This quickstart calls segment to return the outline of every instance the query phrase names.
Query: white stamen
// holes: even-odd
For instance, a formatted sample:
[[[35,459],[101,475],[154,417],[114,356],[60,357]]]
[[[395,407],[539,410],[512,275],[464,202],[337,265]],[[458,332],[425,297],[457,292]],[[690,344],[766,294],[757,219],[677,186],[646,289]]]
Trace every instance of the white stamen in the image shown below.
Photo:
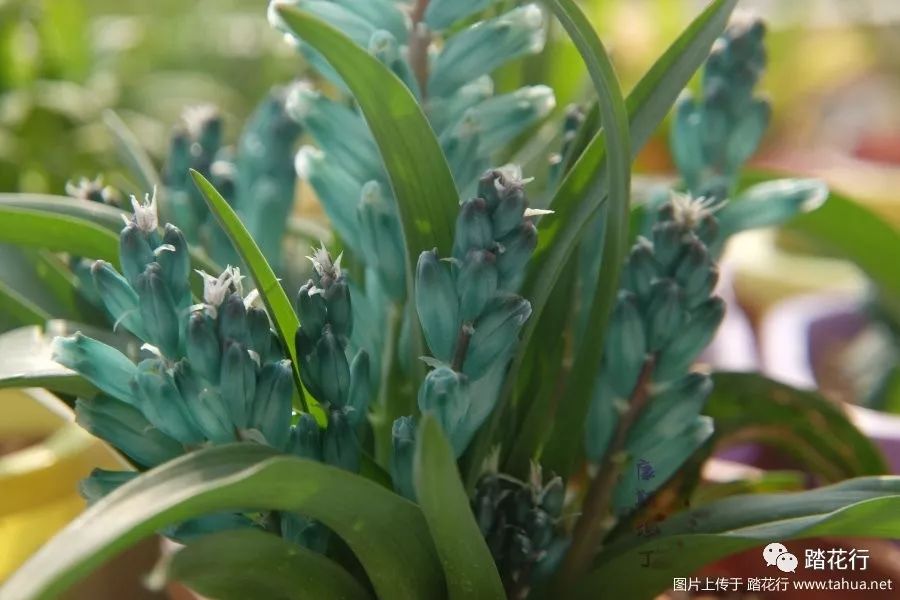
[[[713,214],[720,209],[723,205],[714,198],[703,198],[705,197],[694,198],[689,194],[680,194],[672,191],[671,196],[671,202],[673,210],[673,217],[676,222],[690,229],[694,229],[707,216]]]
[[[225,269],[217,278],[201,270],[195,270],[203,279],[204,287],[203,294],[204,304],[198,307],[205,307],[211,316],[215,318],[219,307],[230,293],[235,292],[242,296],[243,294],[243,287],[241,282],[244,277],[240,273],[239,268],[228,265]]]
[[[146,233],[155,232],[158,228],[158,222],[156,186],[154,186],[152,194],[145,194],[144,202],[140,203],[134,195],[131,196],[131,203],[134,211],[134,215],[130,221],[126,219],[126,224],[133,223],[137,228]]]

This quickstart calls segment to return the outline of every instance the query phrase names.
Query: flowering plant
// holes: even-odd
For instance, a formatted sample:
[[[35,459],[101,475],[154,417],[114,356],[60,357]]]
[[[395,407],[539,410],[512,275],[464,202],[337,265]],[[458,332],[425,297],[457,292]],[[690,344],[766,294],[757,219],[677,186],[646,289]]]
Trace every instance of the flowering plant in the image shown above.
[[[150,577],[154,585],[177,579],[213,597],[408,598],[654,597],[677,575],[765,539],[848,533],[846,516],[867,510],[867,502],[898,503],[900,480],[861,478],[801,494],[734,497],[682,512],[697,487],[697,472],[717,440],[717,414],[727,413],[743,388],[793,401],[797,393],[756,376],[709,374],[693,366],[716,332],[727,308],[716,292],[719,255],[728,236],[747,228],[777,224],[822,202],[827,190],[817,181],[783,180],[740,190],[739,173],[767,126],[769,105],[753,91],[764,64],[762,23],[742,19],[725,28],[734,0],[714,0],[659,60],[625,100],[600,41],[574,1],[546,1],[583,56],[599,98],[587,110],[570,110],[535,182],[514,165],[496,167],[512,142],[551,114],[553,93],[542,85],[494,96],[490,74],[505,62],[541,50],[548,12],[531,3],[503,12],[491,1],[300,0],[272,3],[268,16],[340,95],[334,99],[306,81],[278,91],[253,117],[234,157],[223,151],[215,112],[195,111],[175,136],[160,194],[133,203],[115,250],[89,267],[96,303],[131,346],[123,349],[83,332],[53,341],[53,358],[89,385],[76,393],[77,421],[124,453],[135,471],[97,471],[81,485],[92,507],[26,564],[3,588],[11,599],[52,597],[116,551],[157,530],[185,545]],[[293,159],[297,175],[314,189],[334,227],[335,241],[312,250],[304,283],[292,287],[284,249],[291,145],[302,130],[312,139]],[[630,162],[708,54],[699,95],[678,100],[670,142],[683,182],[631,210]],[[854,445],[834,479],[881,472],[881,461],[848,422],[827,412],[821,419]],[[199,268],[199,249],[227,266],[216,274]],[[32,379],[50,387],[71,381],[43,374]],[[98,256],[96,247],[66,248],[75,256]],[[172,223],[159,228],[158,203]],[[895,529],[878,527],[867,533],[889,536]]]

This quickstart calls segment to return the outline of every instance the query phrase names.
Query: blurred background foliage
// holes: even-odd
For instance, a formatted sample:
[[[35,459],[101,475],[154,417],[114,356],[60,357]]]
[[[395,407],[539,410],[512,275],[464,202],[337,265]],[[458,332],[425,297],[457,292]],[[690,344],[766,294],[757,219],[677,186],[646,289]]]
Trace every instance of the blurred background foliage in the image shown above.
[[[0,5],[0,191],[62,193],[66,181],[74,177],[110,173],[116,162],[113,142],[101,120],[103,109],[115,108],[152,156],[159,159],[167,147],[170,130],[186,106],[210,101],[220,107],[232,135],[273,84],[288,81],[299,73],[302,62],[265,21],[265,0],[138,1],[127,0],[1,0]]]
[[[68,178],[110,171],[116,164],[111,140],[100,118],[104,108],[115,108],[154,158],[162,158],[171,128],[186,107],[210,101],[222,108],[231,140],[239,125],[271,86],[304,74],[302,61],[265,22],[265,0],[158,0],[151,3],[129,0],[0,0],[0,191],[61,192]],[[769,23],[770,66],[761,85],[772,97],[775,119],[760,162],[807,170],[826,170],[844,181],[856,167],[841,160],[899,161],[900,112],[895,109],[900,91],[900,7],[890,0],[779,2],[768,0],[744,0],[738,9],[761,14]],[[651,61],[704,4],[698,0],[588,0],[583,3],[613,54],[625,89],[631,88]],[[528,84],[546,83],[556,90],[559,109],[588,95],[583,65],[555,22],[545,52],[509,65],[496,77],[501,92]],[[645,171],[665,172],[671,168],[663,140],[646,149],[638,163]],[[856,183],[864,197],[883,201],[891,174],[880,173],[876,180],[863,176]],[[502,2],[495,7],[498,12],[509,8]]]

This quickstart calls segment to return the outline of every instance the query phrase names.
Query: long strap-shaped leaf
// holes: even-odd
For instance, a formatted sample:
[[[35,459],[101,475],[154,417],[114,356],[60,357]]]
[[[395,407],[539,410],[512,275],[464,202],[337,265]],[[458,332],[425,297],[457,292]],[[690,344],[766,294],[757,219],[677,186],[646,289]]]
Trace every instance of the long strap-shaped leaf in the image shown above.
[[[438,423],[433,417],[425,415],[418,431],[414,468],[414,478],[417,499],[426,518],[445,572],[450,600],[478,599],[483,600],[502,600],[506,597],[495,563],[471,510],[468,497],[459,477],[455,458],[451,448]]]
[[[565,393],[568,401],[563,403],[561,415],[565,426],[570,413],[583,415],[587,411],[574,410],[568,411],[567,406],[587,405],[581,398],[588,398],[602,357],[605,328],[617,293],[619,276],[628,245],[631,152],[628,128],[628,113],[611,62],[588,19],[572,0],[550,0],[550,6],[574,42],[586,64],[599,98],[598,102],[607,152],[606,169],[608,182],[602,267],[586,327],[590,334],[590,343],[582,344],[574,363]],[[548,465],[563,476],[569,472],[557,459]],[[566,430],[565,440],[579,439],[571,433],[577,429]],[[572,453],[563,453],[560,458],[567,459]]]
[[[1,280],[0,282],[0,313],[5,319],[9,319],[16,325],[41,325],[51,318],[51,315],[35,303],[25,296],[21,294]]]
[[[73,218],[89,222],[117,234],[123,228],[123,218],[127,213],[117,208],[99,203],[70,197],[38,194],[0,194],[0,212],[7,208],[28,210],[47,214]],[[190,248],[191,260],[193,268],[202,269],[211,273],[219,272],[220,268],[199,249]],[[43,244],[34,244],[51,250],[60,249]],[[102,258],[97,256],[84,255],[93,258]],[[69,250],[61,249],[77,254],[74,250]]]
[[[164,527],[208,513],[232,509],[296,511],[322,522],[346,542],[366,571],[379,598],[394,600],[416,600],[442,597],[445,585],[426,523],[416,505],[359,476],[317,462],[276,454],[273,450],[256,444],[234,444],[195,452],[150,471],[109,494],[76,519],[22,566],[0,590],[3,600],[40,600],[53,598],[114,555]]]
[[[297,35],[323,55],[342,78],[353,94],[373,134],[380,151],[400,213],[407,248],[408,270],[410,274],[420,252],[437,247],[441,255],[449,255],[459,199],[451,173],[434,133],[415,98],[396,75],[346,36],[323,21],[295,7],[281,6],[277,10],[286,23]]]
[[[117,232],[123,227],[122,217],[123,211],[108,205],[72,197],[43,194],[9,193],[0,194],[0,206],[27,209],[60,214],[83,219]]]
[[[757,494],[727,498],[679,515],[660,525],[660,534],[650,538],[635,536],[609,547],[599,558],[600,565],[573,587],[575,600],[603,597],[640,600],[653,598],[672,585],[673,577],[685,576],[700,567],[731,554],[776,540],[783,543],[792,539],[833,536],[874,537],[895,539],[900,537],[900,519],[890,517],[900,512],[900,477],[859,478],[813,491],[788,494]]]
[[[191,175],[204,197],[211,211],[231,241],[235,249],[249,269],[262,299],[274,324],[277,333],[288,353],[291,360],[296,389],[300,397],[300,402],[304,411],[309,411],[301,380],[294,338],[300,322],[284,289],[256,243],[233,209],[209,181],[200,173],[191,168]]]
[[[606,156],[604,132],[600,131],[593,139],[562,182],[551,204],[556,213],[542,221],[539,236],[539,247],[523,292],[533,303],[533,315],[524,328],[518,353],[513,363],[502,400],[507,402],[522,361],[552,288],[556,283],[591,218],[606,200],[608,185],[603,167]],[[696,70],[702,65],[714,41],[723,30],[737,0],[715,0],[703,11],[654,64],[627,97],[626,104],[629,120],[630,148],[634,154],[642,148],[663,119]],[[581,423],[576,416],[584,416],[587,398],[570,405],[557,418],[559,432],[572,438],[572,443],[579,443],[580,437],[571,432],[581,430]],[[479,436],[475,459],[470,462],[470,471],[467,483],[472,484],[472,475],[480,466],[482,459],[490,447],[493,430],[502,418],[503,405],[494,410],[491,426]],[[577,421],[577,429],[565,430],[563,425]],[[537,448],[541,440],[536,438],[529,442],[532,450]]]
[[[157,571],[151,577],[152,583],[161,585],[164,581],[180,581],[203,595],[220,600],[237,600],[275,598],[283,600],[320,600],[327,598],[346,600],[370,600],[371,596],[348,572],[325,556],[284,540],[274,535],[251,529],[243,529],[215,533],[191,542],[166,564],[162,572]]]
[[[109,109],[103,112],[103,121],[112,135],[122,159],[131,172],[138,177],[141,188],[147,190],[162,186],[161,178],[151,159],[134,134],[117,113]]]
[[[0,205],[0,242],[43,248],[54,251],[68,252],[75,255],[101,259],[116,265],[119,263],[118,251],[119,245],[118,237],[108,229],[86,220],[76,217]]]

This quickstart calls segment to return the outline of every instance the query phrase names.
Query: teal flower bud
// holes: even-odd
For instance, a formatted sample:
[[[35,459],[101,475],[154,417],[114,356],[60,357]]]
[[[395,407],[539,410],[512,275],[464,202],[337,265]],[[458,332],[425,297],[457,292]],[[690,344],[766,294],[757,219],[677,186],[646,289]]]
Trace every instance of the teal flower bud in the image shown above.
[[[495,211],[505,190],[504,178],[502,172],[496,169],[492,169],[483,174],[479,180],[477,187],[477,196],[485,201],[489,212]]]
[[[96,436],[108,442],[139,465],[146,467],[152,467],[172,459],[184,453],[184,449],[178,442],[164,434],[149,422],[140,411],[129,405],[104,395],[99,395],[89,400],[81,399],[76,400],[76,422]]]
[[[462,195],[467,195],[471,186],[479,174],[488,164],[488,154],[481,149],[481,135],[484,130],[484,124],[479,121],[473,111],[469,110],[455,126],[443,132],[439,140],[447,161],[458,187],[462,191]]]
[[[401,43],[405,43],[408,34],[407,19],[404,14],[392,0],[368,0],[363,3],[353,0],[331,0],[336,4],[341,6],[370,23],[376,28],[387,31]]]
[[[710,215],[705,215],[698,223],[694,232],[697,237],[705,244],[710,247],[720,242],[720,227],[717,218]]]
[[[267,313],[263,309],[255,307],[251,307],[247,309],[246,318],[246,322],[249,335],[251,348],[258,354],[262,361],[272,352],[273,338],[269,319]]]
[[[456,284],[458,295],[460,299],[460,311],[459,318],[466,322],[472,322],[480,315],[489,301],[496,294],[498,281],[498,273],[495,256],[492,252],[481,250],[470,250],[459,271]]]
[[[526,203],[524,191],[521,187],[516,187],[511,189],[500,198],[492,215],[493,236],[497,238],[501,238],[511,232],[522,224]]]
[[[636,294],[639,299],[643,301],[649,298],[652,285],[662,269],[654,257],[653,246],[646,238],[639,237],[629,256],[627,266],[622,273],[623,285]]]
[[[429,121],[436,133],[441,134],[458,123],[469,109],[488,99],[493,95],[494,88],[492,79],[487,76],[483,76],[467,84],[448,97],[432,97],[428,99],[426,109]]]
[[[122,230],[119,240],[119,254],[124,276],[132,286],[137,287],[138,277],[143,273],[147,266],[155,261],[155,257],[145,234],[134,223],[130,223]]]
[[[509,234],[499,240],[499,254],[497,260],[497,268],[499,277],[498,284],[499,289],[510,292],[514,292],[518,290],[526,274],[526,265],[537,245],[537,229],[533,222],[526,220]]]
[[[417,265],[415,292],[416,308],[426,341],[431,352],[437,359],[447,363],[451,360],[460,324],[459,315],[459,303],[453,278],[448,267],[441,263],[435,251],[421,252]]]
[[[189,302],[190,296],[189,278],[191,266],[188,246],[183,234],[178,228],[170,224],[166,224],[162,241],[165,247],[171,249],[164,249],[158,253],[157,260],[161,267],[163,278],[178,306]]]
[[[681,296],[681,291],[677,283],[670,279],[661,279],[654,283],[651,290],[651,296],[646,315],[648,351],[655,352],[659,350],[664,346],[674,337],[679,334],[685,320],[686,316]]]
[[[243,345],[232,340],[225,340],[224,345],[224,350],[221,363],[220,380],[220,388],[223,401],[228,408],[231,415],[232,422],[240,429],[246,429],[256,390],[256,368],[253,360]]]
[[[167,371],[163,361],[159,359],[147,359],[138,364],[138,372],[131,386],[140,401],[140,409],[148,419],[152,423],[161,431],[181,443],[188,445],[198,444],[203,441],[203,437],[194,422],[191,414],[172,377]]]
[[[368,51],[397,76],[417,98],[421,98],[421,91],[417,80],[410,65],[403,56],[396,37],[391,32],[384,30],[378,30],[372,36],[368,45]]]
[[[291,429],[290,438],[288,445],[288,452],[302,458],[319,461],[322,455],[322,445],[320,431],[318,424],[313,416],[308,413],[300,413],[298,423]]]
[[[735,199],[724,206],[716,215],[724,238],[745,230],[778,225],[798,214],[816,209],[825,201],[828,195],[828,188],[822,181],[811,179],[782,179],[762,183],[750,187]]]
[[[659,223],[652,228],[654,255],[661,268],[660,273],[670,273],[672,269],[681,255],[683,239],[685,232],[682,226],[678,223],[670,221],[665,221]]]
[[[606,367],[605,372],[609,384],[620,396],[629,396],[634,388],[646,359],[646,335],[636,297],[628,291],[620,291],[617,303],[611,316],[605,350]]]
[[[360,349],[357,353],[350,366],[350,385],[347,398],[347,416],[354,428],[358,427],[365,419],[370,393],[370,372],[369,355],[364,349]]]
[[[545,36],[542,12],[534,3],[515,9],[495,18],[480,22],[450,37],[434,62],[428,82],[428,93],[432,96],[445,96],[477,77],[490,73],[508,61],[530,53],[537,53],[543,48]]]
[[[206,439],[215,444],[222,444],[236,441],[236,430],[227,406],[216,388],[208,385],[193,369],[189,359],[183,359],[174,365],[173,376],[176,384],[184,399],[196,425]]]
[[[219,382],[221,358],[221,346],[216,329],[215,322],[203,311],[195,311],[190,316],[187,329],[186,354],[188,359],[193,366],[205,379],[214,384]]]
[[[130,383],[137,373],[137,367],[123,354],[114,348],[84,335],[77,331],[73,336],[54,338],[52,345],[52,359],[64,366],[77,372],[100,390],[124,402],[137,404],[131,390]]]
[[[322,375],[320,364],[316,350],[316,342],[308,336],[302,326],[295,332],[295,345],[300,365],[300,374],[302,383],[311,393],[315,398],[322,398],[322,392],[319,385]]]
[[[359,45],[365,47],[374,30],[374,25],[365,18],[365,12],[361,13],[356,5],[351,9],[340,5],[340,3],[322,0],[302,0],[296,3],[304,10],[316,16],[344,33]]]
[[[166,356],[170,358],[179,357],[180,333],[181,327],[179,322],[178,311],[171,293],[163,277],[160,264],[151,262],[137,279],[135,286],[139,297],[139,306],[142,321],[148,335],[147,341],[154,345]]]
[[[402,231],[395,207],[384,198],[380,184],[376,181],[371,181],[362,186],[361,201],[358,207],[359,228],[361,236],[360,241],[366,263],[375,268],[383,281],[387,292],[397,300],[405,295],[405,254]]]
[[[91,274],[100,298],[110,315],[114,320],[114,331],[120,324],[141,339],[146,339],[147,335],[141,319],[138,295],[125,279],[107,262],[98,260],[91,266]]]
[[[769,123],[771,115],[771,107],[768,101],[761,99],[751,99],[748,106],[743,109],[727,138],[725,150],[725,158],[726,168],[729,173],[734,173],[755,153]]]
[[[345,343],[352,333],[352,313],[350,292],[345,278],[340,277],[324,291],[324,295],[327,312],[327,317],[331,327],[331,332]]]
[[[327,326],[316,344],[315,352],[319,368],[319,377],[318,382],[321,395],[316,397],[321,401],[327,403],[335,407],[344,408],[350,385],[350,375],[348,362],[343,347]]]
[[[660,351],[654,373],[654,380],[659,381],[666,381],[684,373],[702,350],[708,345],[713,338],[724,316],[725,310],[725,303],[719,298],[711,298],[691,311],[687,323],[683,325],[677,336],[673,339]]]
[[[352,246],[359,239],[357,222],[356,207],[363,181],[371,180],[372,174],[363,179],[358,179],[343,168],[342,164],[335,160],[326,159],[326,153],[310,146],[304,146],[298,151],[295,161],[295,168],[300,179],[307,181],[313,188],[325,211],[336,231],[344,241]]]
[[[692,299],[694,294],[703,289],[708,278],[712,264],[706,247],[698,238],[693,238],[686,243],[681,256],[673,271],[673,277],[683,288],[686,298]]]
[[[316,288],[315,284],[310,280],[299,289],[296,299],[296,306],[302,328],[306,336],[310,339],[317,339],[321,334],[323,328],[327,321],[326,307],[325,300],[322,294],[316,293],[312,293]]]
[[[90,505],[104,497],[114,490],[137,477],[139,473],[135,471],[111,471],[97,468],[92,470],[91,474],[86,478],[80,481],[78,485],[78,489],[79,493],[86,501]]]
[[[701,411],[706,399],[713,389],[712,381],[709,376],[698,373],[691,373],[674,382],[652,397],[647,407],[637,419],[628,436],[627,447],[633,454],[641,451],[661,439],[666,439],[678,434],[685,424],[691,422]]]
[[[487,372],[497,359],[509,350],[517,340],[521,327],[531,314],[531,306],[529,302],[520,297],[511,295],[495,297],[488,305],[482,315],[475,323],[466,358],[463,367],[463,372],[475,381]]]
[[[392,429],[392,451],[390,463],[390,472],[395,491],[410,500],[415,501],[415,492],[413,480],[413,464],[416,442],[416,425],[414,417],[400,417],[393,422]]]
[[[676,103],[670,140],[672,155],[679,172],[685,181],[688,189],[695,190],[699,184],[700,178],[706,162],[702,143],[701,134],[703,123],[701,114],[694,99],[688,94],[683,94]]]
[[[261,370],[256,387],[255,399],[253,403],[248,427],[260,431],[268,444],[277,449],[282,450],[286,447],[290,433],[291,407],[291,399],[293,392],[293,382],[290,361],[282,360],[266,364]]]
[[[457,219],[453,249],[453,257],[459,260],[463,260],[470,250],[489,250],[494,245],[493,231],[486,201],[480,198],[473,198],[463,203]]]
[[[418,392],[418,406],[421,412],[433,414],[452,443],[459,430],[471,402],[468,379],[465,375],[458,373],[447,367],[438,367],[427,374],[423,383]],[[462,449],[458,448],[453,444],[458,456]]]
[[[231,340],[245,345],[250,342],[249,334],[249,330],[247,326],[247,311],[242,297],[237,291],[228,295],[219,309],[218,314],[219,337],[224,344]]]
[[[307,83],[302,82],[292,87],[286,102],[286,110],[291,117],[304,125],[328,160],[337,163],[337,168],[344,170],[354,181],[364,181],[379,177],[383,171],[379,152],[371,133],[360,114],[342,103],[330,100]],[[305,156],[305,167],[313,170],[308,174],[315,176],[317,170],[321,176],[330,176],[329,165],[320,163],[321,157],[312,149],[308,149]],[[297,167],[303,166],[298,155]],[[344,203],[350,199],[340,199]]]
[[[431,0],[428,4],[425,13],[424,20],[430,29],[438,31],[448,28],[460,21],[492,5],[497,0]]]
[[[344,410],[331,410],[329,414],[329,421],[328,426],[324,433],[322,448],[322,457],[324,462],[352,472],[358,472],[360,460],[360,450],[358,440]]]
[[[473,108],[473,114],[477,122],[486,124],[481,135],[481,152],[488,154],[492,154],[502,149],[524,132],[547,116],[556,106],[555,96],[551,88],[541,85],[521,88],[511,93],[493,97]]]

